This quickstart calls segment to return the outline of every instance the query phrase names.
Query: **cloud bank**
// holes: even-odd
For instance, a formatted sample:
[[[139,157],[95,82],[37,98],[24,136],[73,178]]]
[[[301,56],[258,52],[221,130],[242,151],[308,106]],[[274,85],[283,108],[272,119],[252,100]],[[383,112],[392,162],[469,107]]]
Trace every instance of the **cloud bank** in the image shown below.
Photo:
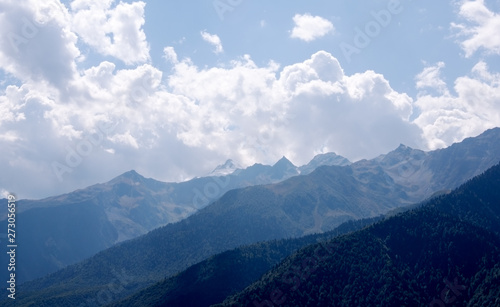
[[[259,163],[273,164],[284,154],[297,165],[306,164],[315,154],[333,151],[354,160],[373,157],[393,149],[401,143],[421,149],[441,148],[500,124],[500,74],[491,71],[486,61],[479,61],[469,73],[452,81],[453,88],[442,77],[445,61],[424,68],[414,79],[419,94],[415,98],[395,90],[383,75],[372,70],[346,75],[338,58],[326,51],[318,51],[301,61],[284,66],[272,61],[264,65],[256,64],[248,54],[216,67],[199,66],[188,57],[179,55],[173,46],[163,46],[163,58],[171,69],[164,72],[150,62],[149,48],[142,26],[144,22],[144,2],[116,3],[112,1],[74,1],[68,9],[57,1],[48,3],[5,1],[0,4],[0,10],[7,13],[0,20],[0,67],[8,76],[0,94],[0,160],[5,174],[0,181],[0,191],[22,191],[20,197],[48,196],[109,179],[132,168],[145,175],[162,180],[179,181],[206,173],[229,157],[244,165]],[[294,34],[300,39],[311,40],[334,30],[325,23],[322,27],[319,19],[299,16],[295,24],[305,31]],[[222,52],[222,45],[217,35],[202,31],[202,37]],[[88,64],[84,49],[112,58]],[[480,35],[491,28],[471,28]]]

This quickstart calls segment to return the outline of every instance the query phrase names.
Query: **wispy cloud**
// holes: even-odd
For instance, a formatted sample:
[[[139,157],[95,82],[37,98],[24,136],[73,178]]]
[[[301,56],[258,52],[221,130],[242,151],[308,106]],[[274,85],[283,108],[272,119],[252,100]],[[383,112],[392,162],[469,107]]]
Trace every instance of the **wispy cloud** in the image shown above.
[[[447,90],[447,86],[445,82],[441,77],[441,71],[445,66],[445,62],[438,62],[436,65],[427,67],[421,72],[416,76],[416,88],[420,90],[433,89],[437,91],[441,94],[445,94]]]
[[[209,43],[215,47],[214,52],[216,54],[222,53],[224,51],[223,48],[220,38],[215,34],[211,34],[205,31],[203,31],[200,33],[203,39],[204,40]]]

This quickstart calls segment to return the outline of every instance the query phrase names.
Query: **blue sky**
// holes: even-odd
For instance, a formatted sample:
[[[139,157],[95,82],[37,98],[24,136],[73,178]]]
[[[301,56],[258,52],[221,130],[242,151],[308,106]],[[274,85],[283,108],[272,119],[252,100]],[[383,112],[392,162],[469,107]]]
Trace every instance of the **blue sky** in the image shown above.
[[[3,173],[0,177],[0,193],[15,193],[22,198],[39,198],[67,192],[109,179],[133,168],[145,176],[167,181],[179,181],[206,174],[230,157],[244,167],[256,163],[272,164],[284,155],[297,165],[306,164],[315,154],[333,151],[354,161],[373,157],[396,148],[401,143],[425,150],[441,148],[500,125],[500,0],[417,1],[413,0],[271,1],[230,0],[188,1],[115,1],[80,0],[70,1],[0,0],[0,161]]]

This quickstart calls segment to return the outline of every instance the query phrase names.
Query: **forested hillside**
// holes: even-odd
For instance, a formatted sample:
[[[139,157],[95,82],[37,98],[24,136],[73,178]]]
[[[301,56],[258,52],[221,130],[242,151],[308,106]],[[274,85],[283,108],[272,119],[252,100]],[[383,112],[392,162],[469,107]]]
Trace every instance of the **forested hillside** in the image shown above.
[[[242,290],[260,277],[284,258],[296,250],[307,245],[319,242],[323,242],[339,235],[358,230],[383,218],[383,217],[353,221],[348,221],[332,231],[322,234],[309,235],[301,238],[294,239],[276,240],[258,243],[242,247],[216,255],[208,259],[190,267],[186,270],[170,278],[156,284],[110,306],[188,306],[192,307],[199,306],[208,306],[219,302],[228,296]]]
[[[499,294],[500,240],[498,234],[500,223],[500,164],[471,180],[451,194],[438,197],[422,207],[390,218],[361,231],[332,240],[326,243],[308,246],[289,257],[277,267],[240,293],[225,300],[221,306],[429,306],[441,306],[453,303],[457,306],[498,306],[500,302]]]

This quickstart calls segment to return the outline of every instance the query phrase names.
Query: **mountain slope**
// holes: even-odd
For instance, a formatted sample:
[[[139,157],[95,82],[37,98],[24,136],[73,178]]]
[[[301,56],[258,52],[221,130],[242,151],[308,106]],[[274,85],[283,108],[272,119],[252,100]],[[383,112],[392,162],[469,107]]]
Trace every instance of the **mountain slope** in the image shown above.
[[[276,179],[287,178],[298,175],[299,173],[298,168],[285,157],[284,156],[272,166],[273,170],[271,177]]]
[[[350,169],[343,167],[323,167],[307,176],[294,177],[282,183],[266,186],[258,186],[228,191],[222,198],[191,216],[179,222],[152,231],[146,235],[120,244],[100,253],[85,261],[57,272],[39,280],[22,285],[20,289],[28,297],[41,295],[29,292],[42,291],[45,298],[58,297],[60,301],[50,302],[54,306],[66,306],[66,298],[71,301],[84,301],[92,298],[116,278],[111,271],[124,271],[135,277],[134,282],[127,285],[126,289],[115,295],[112,299],[117,299],[180,271],[213,255],[244,244],[289,237],[297,237],[305,234],[329,230],[348,220],[375,215],[395,206],[387,197],[399,198],[399,194],[386,187],[387,176],[380,171],[366,174],[365,178],[371,178],[368,183],[359,182],[353,177]]]
[[[19,200],[17,213],[20,221],[25,221],[23,227],[19,227],[18,234],[25,244],[19,246],[19,261],[25,263],[18,275],[19,283],[43,276],[51,272],[82,260],[117,243],[142,235],[158,227],[181,220],[207,205],[231,189],[240,187],[277,182],[298,174],[295,167],[285,157],[272,166],[252,166],[244,170],[235,170],[233,163],[229,162],[217,169],[218,173],[228,173],[224,176],[215,176],[196,178],[186,182],[176,183],[166,183],[144,177],[132,170],[121,175],[106,183],[98,184],[70,193],[41,200]],[[0,261],[8,261],[4,245],[1,249]],[[6,224],[6,210],[2,210],[3,220],[0,225]]]
[[[218,254],[190,267],[184,271],[139,292],[110,306],[188,306],[192,307],[199,306],[208,306],[219,302],[228,296],[242,290],[256,280],[284,258],[303,246],[322,241],[350,232],[360,229],[383,218],[381,217],[347,222],[332,231],[322,234],[309,235],[301,238],[262,242],[238,248]]]
[[[398,184],[406,187],[405,191],[409,197],[416,199],[424,195],[429,195],[435,192],[452,189],[458,187],[468,179],[477,176],[500,161],[500,128],[496,128],[485,131],[477,137],[467,138],[461,142],[453,144],[447,148],[426,152],[401,145],[396,150],[359,165],[365,167],[378,165]]]
[[[225,300],[221,306],[327,306],[401,306],[405,305],[424,306],[442,306],[453,301],[459,306],[497,306],[500,300],[494,293],[500,293],[498,278],[500,258],[500,164],[449,194],[433,199],[424,207],[392,217],[356,233],[332,240],[326,244],[314,244],[295,253],[242,292]]]
[[[286,240],[282,243],[276,241],[251,245],[240,249],[222,253],[189,268],[185,271],[173,277],[148,288],[111,306],[207,306],[217,303],[217,299],[221,300],[244,283],[241,279],[252,280],[248,277],[260,277],[266,267],[269,269],[277,263],[270,263],[266,266],[262,264],[266,258],[263,254],[279,253],[283,249],[283,244],[299,242],[304,244],[315,241],[306,239],[319,237],[315,235],[299,239]],[[495,204],[490,202],[482,206],[478,206],[477,197],[478,191],[487,189],[482,177],[471,179],[466,187],[456,191],[452,194],[445,197],[432,198],[426,207],[439,210],[443,213],[456,215],[477,226],[481,226],[500,234],[500,211],[492,212],[490,207]],[[483,279],[488,280],[488,284],[482,284],[483,292],[496,288],[491,285],[496,279],[498,282],[498,271],[492,271]],[[404,238],[406,236],[398,229],[391,229],[392,232]],[[482,194],[488,194],[491,199],[495,199],[500,196],[486,191]],[[332,231],[319,236],[322,238],[326,235],[334,236]],[[341,234],[343,230],[335,229],[335,235]],[[399,225],[410,226],[406,220]],[[338,227],[342,228],[355,222],[350,222]],[[485,295],[476,294],[476,299]],[[485,175],[495,178],[495,174]],[[400,257],[408,258],[407,254]],[[444,219],[449,218],[445,214]],[[404,241],[397,244],[405,244]],[[357,221],[363,223],[368,221]],[[496,290],[500,291],[500,287]]]
[[[375,160],[358,162],[348,166],[324,166],[305,176],[296,176],[277,184],[251,187],[229,191],[223,197],[186,219],[153,231],[142,237],[129,241],[107,250],[83,262],[47,277],[25,285],[22,291],[46,291],[47,297],[60,297],[65,296],[80,300],[92,298],[114,280],[112,270],[123,270],[136,277],[127,289],[113,296],[113,300],[117,299],[178,272],[213,255],[242,245],[260,241],[299,236],[331,230],[346,220],[376,216],[397,207],[421,200],[442,188],[441,182],[433,186],[418,177],[408,176],[408,186],[398,184],[391,175],[398,164],[419,162],[420,169],[430,173],[430,177],[449,175],[460,162],[460,154],[453,154],[454,165],[446,164],[441,168],[431,168],[426,165],[435,152],[425,153],[424,157],[401,154],[408,159],[394,163],[385,163]],[[483,156],[462,157],[468,164],[466,175],[455,178],[453,182],[464,182],[475,164],[478,169],[485,165],[484,161],[500,160],[499,128],[488,136],[465,145],[459,144],[454,145],[454,152],[468,152],[471,145],[481,149]],[[425,184],[425,188],[420,188],[419,183]],[[254,169],[263,167],[256,165]]]

